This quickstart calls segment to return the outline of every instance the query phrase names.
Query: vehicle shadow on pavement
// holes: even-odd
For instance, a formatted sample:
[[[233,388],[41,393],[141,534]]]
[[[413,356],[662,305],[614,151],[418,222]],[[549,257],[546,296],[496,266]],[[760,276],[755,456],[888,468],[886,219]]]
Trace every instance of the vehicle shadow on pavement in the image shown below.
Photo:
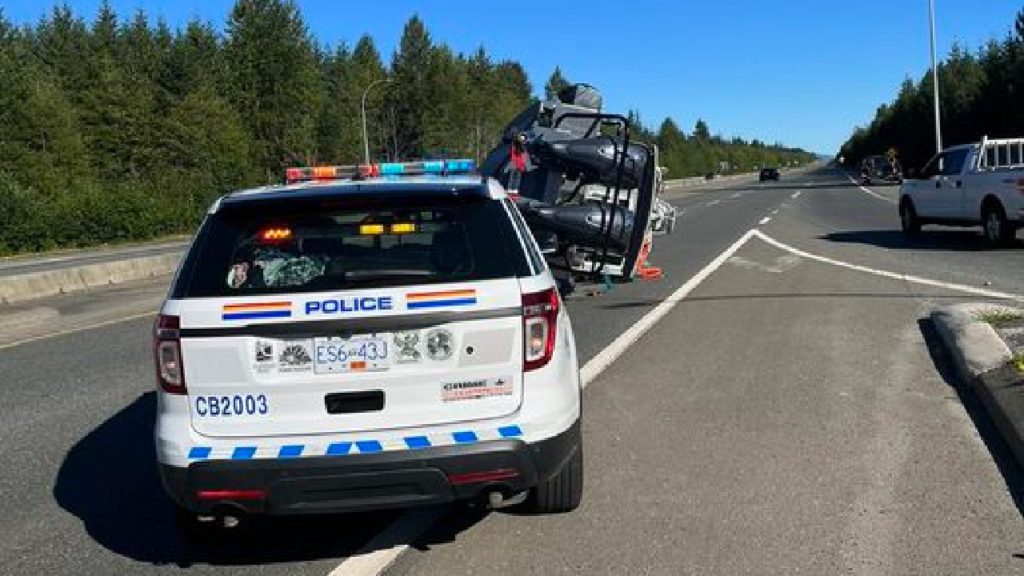
[[[89,535],[98,543],[112,552],[138,561],[156,564],[172,564],[185,567],[195,564],[246,565],[342,558],[353,553],[396,517],[397,513],[364,515],[301,517],[263,520],[233,531],[213,531],[201,538],[180,530],[173,507],[165,496],[157,474],[153,433],[156,405],[155,392],[142,395],[80,440],[68,451],[56,477],[52,494],[59,505],[82,521]]]
[[[1015,459],[1009,447],[1005,442],[974,392],[966,383],[962,382],[944,345],[931,319],[920,319],[918,323],[932,360],[939,374],[950,388],[954,390],[993,459],[1020,514],[1024,517],[1024,471]]]
[[[890,249],[934,250],[939,251],[985,251],[1010,250],[1024,247],[1024,241],[1017,240],[1013,245],[1003,248],[993,248],[988,245],[980,232],[973,230],[950,230],[922,231],[917,237],[908,237],[896,228],[887,230],[868,230],[832,233],[821,236],[821,239],[839,243],[865,244]]]

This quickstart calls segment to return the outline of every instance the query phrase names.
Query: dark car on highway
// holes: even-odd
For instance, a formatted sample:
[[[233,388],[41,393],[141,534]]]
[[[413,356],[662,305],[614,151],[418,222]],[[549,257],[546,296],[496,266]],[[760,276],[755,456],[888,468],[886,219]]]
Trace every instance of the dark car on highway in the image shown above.
[[[777,168],[765,168],[760,171],[759,180],[761,182],[765,182],[769,180],[775,181],[779,181],[780,177],[780,174]]]
[[[896,183],[898,184],[903,182],[903,175],[898,161],[894,158],[882,155],[875,155],[864,159],[861,166],[861,180],[863,184],[868,185],[876,183]]]

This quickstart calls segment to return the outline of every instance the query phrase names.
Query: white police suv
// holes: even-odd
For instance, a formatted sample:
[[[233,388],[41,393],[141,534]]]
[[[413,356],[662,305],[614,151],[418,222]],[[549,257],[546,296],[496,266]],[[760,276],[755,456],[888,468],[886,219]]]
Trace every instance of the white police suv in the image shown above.
[[[159,398],[154,440],[163,484],[174,502],[185,512],[205,518],[246,513],[297,514],[391,508],[486,497],[493,505],[528,490],[537,511],[560,512],[577,508],[582,495],[581,391],[574,335],[553,279],[525,223],[498,183],[472,175],[472,161],[442,161],[289,169],[286,185],[235,192],[214,203],[182,262],[155,326],[155,356]]]

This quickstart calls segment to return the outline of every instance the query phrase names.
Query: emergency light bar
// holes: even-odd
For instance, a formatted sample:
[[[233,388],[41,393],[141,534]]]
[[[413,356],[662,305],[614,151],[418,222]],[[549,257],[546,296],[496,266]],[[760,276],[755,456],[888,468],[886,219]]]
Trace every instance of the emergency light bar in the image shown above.
[[[291,168],[286,169],[286,183],[291,184],[299,182],[380,177],[434,175],[442,176],[460,174],[467,174],[475,172],[476,168],[475,162],[470,159],[459,159],[457,160],[447,160],[366,164],[355,166],[326,166]]]

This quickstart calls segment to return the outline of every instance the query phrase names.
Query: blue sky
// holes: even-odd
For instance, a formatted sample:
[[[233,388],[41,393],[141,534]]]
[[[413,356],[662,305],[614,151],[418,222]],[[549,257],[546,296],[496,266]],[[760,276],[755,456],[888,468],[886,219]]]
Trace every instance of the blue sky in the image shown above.
[[[646,124],[655,125],[670,115],[688,132],[700,116],[715,132],[784,143],[833,154],[857,124],[869,122],[878,104],[890,100],[906,75],[917,78],[928,70],[927,0],[858,0],[850,3],[825,0],[640,0],[620,1],[450,0],[443,1],[391,0],[307,0],[298,2],[313,34],[322,43],[354,42],[364,32],[374,37],[386,58],[390,58],[405,21],[414,13],[422,16],[434,38],[466,53],[483,44],[494,57],[516,59],[525,65],[537,93],[554,67],[559,64],[570,79],[592,83],[603,91],[607,108],[617,111],[639,109]],[[955,40],[972,49],[1009,32],[1016,11],[1024,7],[1022,0],[937,0],[939,51],[945,54]],[[126,17],[139,8],[178,27],[195,15],[221,27],[233,1],[229,0],[112,0],[113,7]],[[4,16],[18,23],[37,21],[53,4],[38,0],[3,0]],[[100,0],[68,0],[75,12],[91,20]]]

